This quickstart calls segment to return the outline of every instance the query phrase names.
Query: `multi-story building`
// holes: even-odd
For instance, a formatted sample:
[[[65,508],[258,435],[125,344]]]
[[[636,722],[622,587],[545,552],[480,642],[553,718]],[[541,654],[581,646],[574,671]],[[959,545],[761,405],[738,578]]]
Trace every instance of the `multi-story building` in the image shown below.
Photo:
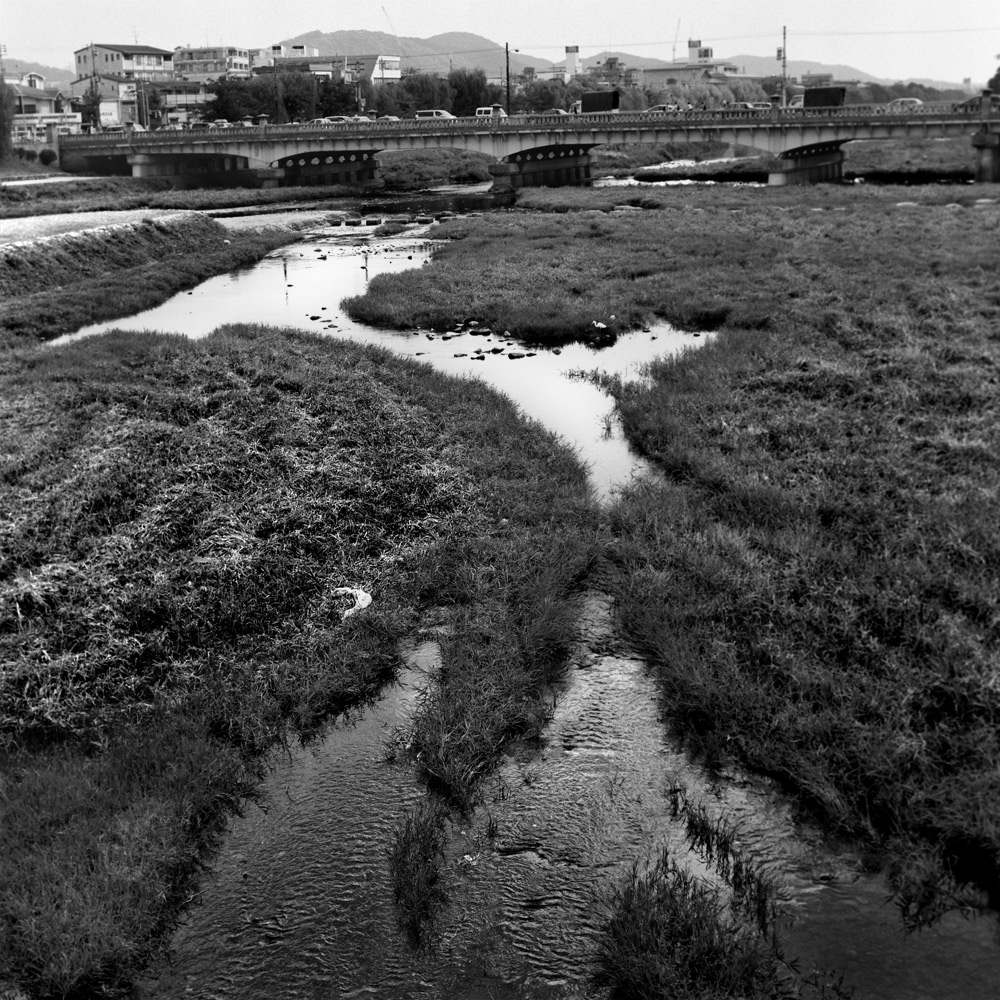
[[[254,73],[262,75],[278,72],[307,72],[316,77],[338,80],[351,85],[367,82],[374,86],[398,83],[401,78],[401,59],[398,55],[318,56],[314,54],[305,56],[297,55],[274,55],[269,62],[254,62]],[[273,50],[284,48],[276,45]],[[303,48],[298,45],[292,49]]]
[[[251,55],[249,49],[227,46],[196,48],[179,47],[173,51],[173,66],[175,74],[181,78],[193,81],[204,81],[224,79],[248,79],[251,75]]]
[[[173,55],[170,51],[142,45],[113,45],[101,43],[93,43],[74,52],[77,79],[84,79],[93,76],[115,76],[128,80],[147,81],[152,82],[174,78]]]
[[[715,59],[712,47],[702,46],[701,40],[688,40],[688,60],[670,62],[665,66],[645,69],[642,73],[642,81],[648,86],[660,86],[674,83],[723,81],[729,76],[739,74],[739,69],[728,60]]]
[[[159,114],[160,124],[183,123],[199,120],[210,96],[207,90],[205,81],[185,80],[180,79],[154,85],[159,99]]]
[[[74,52],[77,77],[70,85],[70,93],[78,103],[93,95],[99,96],[100,126],[116,126],[130,123],[151,124],[150,97],[152,89],[172,83],[176,80],[173,63],[173,52],[149,46],[93,43]]]
[[[15,141],[32,141],[45,139],[49,126],[55,127],[63,133],[80,131],[81,115],[71,112],[68,96],[59,88],[46,87],[44,77],[36,73],[22,74],[15,76],[5,73],[0,81],[8,86],[13,98],[13,110],[12,135]]]

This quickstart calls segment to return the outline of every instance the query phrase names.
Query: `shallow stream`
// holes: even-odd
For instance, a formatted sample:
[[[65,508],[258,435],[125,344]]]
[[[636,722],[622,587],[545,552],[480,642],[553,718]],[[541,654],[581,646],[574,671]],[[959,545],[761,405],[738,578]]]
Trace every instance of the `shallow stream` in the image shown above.
[[[524,746],[505,761],[487,803],[467,824],[452,829],[445,871],[451,900],[433,951],[413,952],[397,929],[385,858],[393,826],[425,794],[409,765],[387,762],[384,742],[407,718],[415,696],[436,666],[436,646],[429,636],[406,655],[409,667],[375,707],[334,725],[318,747],[294,750],[275,760],[263,802],[235,820],[162,965],[141,987],[140,995],[159,998],[496,997],[603,997],[589,979],[604,892],[635,860],[654,855],[665,842],[682,851],[682,830],[670,820],[666,789],[680,782],[691,796],[740,826],[742,848],[781,875],[795,923],[784,935],[787,954],[799,957],[803,971],[822,968],[855,988],[858,1000],[992,1000],[1000,994],[1000,953],[993,924],[950,917],[934,930],[906,937],[882,880],[862,874],[858,859],[795,821],[789,804],[768,784],[737,774],[709,775],[673,747],[663,732],[655,690],[642,661],[626,649],[614,631],[608,598],[591,593],[580,621],[579,640],[565,684],[552,692],[556,710],[541,745]],[[664,327],[628,335],[602,351],[573,344],[557,351],[524,347],[498,331],[470,329],[446,337],[426,331],[387,332],[356,325],[338,308],[343,297],[362,292],[373,275],[420,265],[429,258],[431,232],[374,241],[361,225],[322,228],[241,273],[215,278],[145,314],[80,331],[76,337],[115,327],[205,335],[222,323],[247,322],[296,327],[380,345],[455,375],[483,378],[512,398],[530,415],[571,443],[588,464],[597,495],[607,501],[620,483],[650,470],[627,449],[603,392],[574,372],[597,370],[638,379],[643,362],[706,340]]]

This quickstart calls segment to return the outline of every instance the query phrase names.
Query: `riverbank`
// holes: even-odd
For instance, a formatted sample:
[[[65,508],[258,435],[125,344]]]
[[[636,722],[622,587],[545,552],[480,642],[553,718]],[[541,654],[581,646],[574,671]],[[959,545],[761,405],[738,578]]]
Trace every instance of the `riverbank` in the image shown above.
[[[81,229],[0,246],[0,350],[52,339],[89,323],[128,315],[149,307],[212,276],[253,263],[277,247],[296,241],[300,229],[315,221],[315,216],[304,215],[301,219],[248,230],[233,231],[197,212],[161,214],[135,222],[111,222],[93,229]]]

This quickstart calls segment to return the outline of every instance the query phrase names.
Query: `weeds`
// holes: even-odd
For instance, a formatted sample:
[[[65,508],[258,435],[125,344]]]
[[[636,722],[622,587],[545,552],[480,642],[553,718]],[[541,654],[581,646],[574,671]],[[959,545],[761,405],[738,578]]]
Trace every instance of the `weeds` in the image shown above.
[[[425,799],[394,828],[387,853],[389,868],[400,927],[405,933],[411,946],[415,948],[427,947],[432,943],[436,924],[448,902],[448,894],[442,875],[446,837],[447,812],[431,801]]]
[[[655,1000],[666,996],[680,1000],[710,997],[767,998],[775,994],[777,965],[776,958],[754,930],[733,917],[720,889],[683,869],[665,848],[648,869],[635,863],[626,878],[614,890],[609,903],[610,915],[598,945],[596,981],[617,996]]]

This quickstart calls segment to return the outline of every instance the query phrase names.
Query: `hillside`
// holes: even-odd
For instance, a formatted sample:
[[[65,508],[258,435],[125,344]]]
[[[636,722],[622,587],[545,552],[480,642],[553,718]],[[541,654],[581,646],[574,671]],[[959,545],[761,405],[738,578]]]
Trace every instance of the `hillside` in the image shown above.
[[[25,60],[13,59],[5,59],[4,64],[4,73],[9,82],[19,76],[29,73],[38,73],[44,77],[47,85],[61,87],[66,86],[74,80],[76,75],[73,71],[67,68],[59,68]]]

